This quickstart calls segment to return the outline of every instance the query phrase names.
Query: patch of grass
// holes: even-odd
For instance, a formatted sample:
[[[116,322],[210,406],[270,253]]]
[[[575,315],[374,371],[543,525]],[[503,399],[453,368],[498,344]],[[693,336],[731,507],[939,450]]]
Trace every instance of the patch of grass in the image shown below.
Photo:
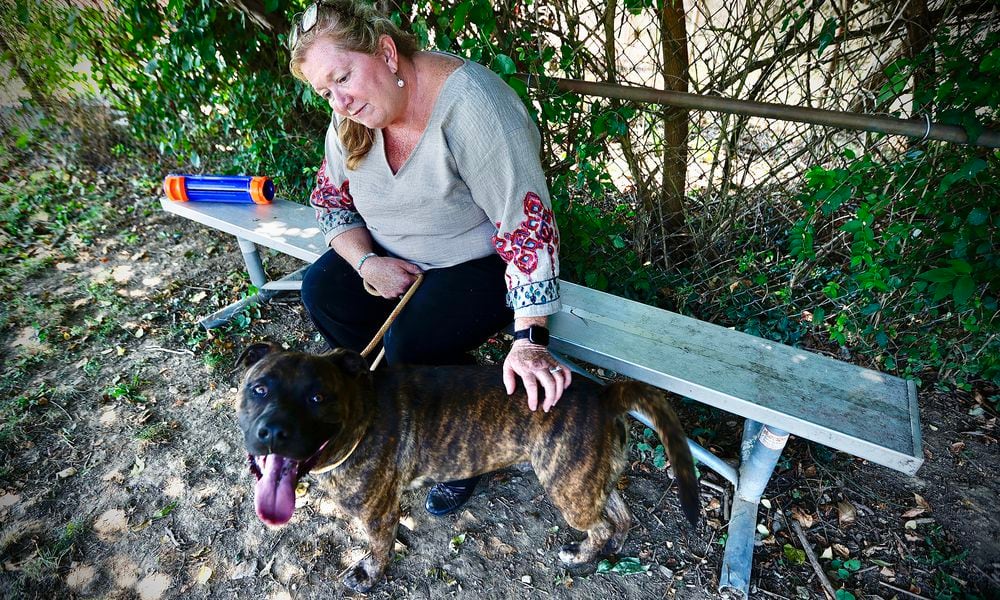
[[[94,376],[100,372],[103,366],[102,362],[96,358],[92,357],[87,360],[83,367],[83,373],[89,377]]]
[[[166,441],[171,436],[171,429],[167,423],[155,423],[147,426],[135,434],[137,438],[152,443],[156,443]]]
[[[58,570],[61,562],[71,551],[75,543],[86,533],[88,529],[83,519],[79,518],[68,522],[57,538],[51,543],[39,548],[37,556],[25,565],[22,572],[22,577],[31,581],[40,582],[52,579],[58,576]]]
[[[140,393],[139,389],[144,383],[138,375],[134,375],[126,381],[117,381],[112,383],[105,391],[105,397],[111,400],[124,401],[133,404],[143,404],[147,399]]]
[[[223,354],[210,351],[204,354],[202,358],[203,364],[211,371],[215,371],[226,364],[227,358]]]
[[[21,438],[25,428],[32,423],[32,409],[39,406],[48,405],[48,398],[54,390],[44,385],[42,385],[33,391],[22,394],[8,400],[3,400],[0,404],[0,446],[8,446]]]

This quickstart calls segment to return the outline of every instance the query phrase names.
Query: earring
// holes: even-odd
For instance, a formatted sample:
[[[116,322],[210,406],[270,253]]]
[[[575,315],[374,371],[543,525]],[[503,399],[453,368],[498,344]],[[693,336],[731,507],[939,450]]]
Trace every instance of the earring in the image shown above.
[[[404,80],[397,75],[397,86],[402,89],[405,85],[405,84]]]

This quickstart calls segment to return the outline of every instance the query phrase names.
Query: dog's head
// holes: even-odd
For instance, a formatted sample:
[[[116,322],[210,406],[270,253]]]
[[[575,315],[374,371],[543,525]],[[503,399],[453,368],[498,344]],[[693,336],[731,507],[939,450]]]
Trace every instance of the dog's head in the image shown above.
[[[257,479],[255,491],[255,507],[259,518],[268,525],[279,526],[289,522],[294,510],[296,485],[299,479],[318,464],[323,457],[347,454],[362,434],[370,419],[371,377],[366,360],[354,351],[338,349],[322,355],[286,351],[271,343],[258,343],[246,349],[236,362],[245,370],[237,399],[238,420],[243,433],[251,471]]]

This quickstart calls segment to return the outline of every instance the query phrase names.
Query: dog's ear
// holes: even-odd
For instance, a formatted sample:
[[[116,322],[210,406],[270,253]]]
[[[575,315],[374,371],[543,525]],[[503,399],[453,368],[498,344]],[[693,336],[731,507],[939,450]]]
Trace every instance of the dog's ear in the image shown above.
[[[262,342],[253,344],[245,349],[237,359],[236,363],[237,367],[243,370],[248,369],[262,359],[272,351],[280,349],[277,345],[269,342]]]
[[[332,350],[324,356],[328,360],[337,366],[347,374],[354,377],[360,375],[369,373],[369,365],[366,359],[356,352],[345,348],[337,348]]]

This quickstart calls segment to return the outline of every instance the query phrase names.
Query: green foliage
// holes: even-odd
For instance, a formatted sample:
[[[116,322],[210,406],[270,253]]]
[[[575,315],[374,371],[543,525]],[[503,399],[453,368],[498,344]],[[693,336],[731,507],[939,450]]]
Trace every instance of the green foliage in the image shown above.
[[[329,110],[288,72],[284,35],[266,32],[235,8],[209,0],[173,0],[163,3],[117,0],[103,10],[70,6],[49,8],[61,21],[74,23],[72,28],[51,28],[40,33],[46,38],[74,48],[91,62],[93,82],[114,107],[124,112],[136,141],[158,154],[163,172],[177,170],[264,174],[272,176],[286,197],[304,199],[321,157],[322,133],[329,120]],[[77,57],[70,59],[57,55],[47,59],[52,69],[69,73]],[[288,14],[300,9],[301,2],[282,1],[274,3],[273,10]],[[32,19],[40,9],[32,3],[17,0],[23,14]]]
[[[786,250],[795,263],[784,268],[813,301],[812,306],[789,301],[789,306],[814,313],[810,327],[827,334],[834,343],[866,349],[887,368],[916,378],[930,368],[951,376],[959,385],[976,376],[1000,382],[1000,346],[997,342],[997,304],[1000,261],[997,217],[1000,201],[1000,153],[964,146],[932,144],[925,150],[913,149],[899,156],[885,158],[846,150],[838,165],[815,166],[806,171],[798,199],[803,213],[788,233]],[[1000,36],[989,34],[984,40],[961,43],[940,37],[936,49],[942,58],[940,82],[932,89],[917,89],[916,102],[934,102],[943,121],[965,126],[973,137],[981,129],[980,120],[996,120],[1000,106],[1000,94],[992,83],[1000,73],[995,48]],[[849,243],[849,255],[838,257],[828,250],[835,238]],[[907,77],[920,62],[895,67]]]
[[[491,67],[519,93],[542,131],[543,155],[560,228],[562,277],[588,286],[728,324],[757,335],[793,344],[811,332],[867,353],[885,369],[914,377],[936,370],[962,385],[975,377],[1000,381],[1000,343],[996,334],[998,263],[997,250],[998,154],[955,145],[934,144],[900,153],[850,151],[807,170],[794,197],[801,211],[787,231],[738,230],[743,254],[708,278],[679,259],[668,273],[645,262],[637,253],[631,236],[640,215],[611,181],[607,146],[627,136],[637,110],[623,103],[546,90],[530,93],[516,72],[584,78],[595,59],[570,29],[543,34],[519,25],[515,8],[479,0],[455,0],[448,2],[400,2],[392,18],[415,33],[424,47],[451,51]],[[99,90],[125,117],[140,148],[113,145],[115,156],[133,153],[159,161],[161,173],[179,170],[268,174],[275,178],[282,196],[304,201],[321,158],[323,133],[329,121],[329,107],[288,73],[284,30],[263,28],[233,5],[210,0],[115,0],[103,10],[58,3],[0,0],[15,8],[0,16],[4,28],[23,32],[6,58],[29,58],[41,96],[86,83],[71,67],[86,57]],[[925,55],[893,61],[877,94],[885,103],[900,96],[915,78],[914,105],[931,107],[936,120],[961,125],[973,136],[998,118],[1000,90],[991,84],[1000,77],[1000,37],[995,33],[957,36],[944,29]],[[3,219],[6,236],[24,236],[39,208],[7,187]],[[49,210],[48,233],[56,240],[67,219],[86,218],[87,207],[71,201]],[[264,4],[267,14],[288,16],[303,9],[306,0],[272,0]],[[829,18],[818,33],[817,55],[828,54],[840,22]],[[20,132],[11,144],[15,152],[34,144],[31,132]],[[622,9],[637,13],[654,6],[646,0],[629,0]],[[239,316],[232,334],[239,336],[254,315],[250,311]],[[913,77],[934,60],[934,80]],[[188,345],[202,348],[209,339],[191,334]]]
[[[140,404],[145,403],[146,399],[139,391],[143,383],[138,375],[134,375],[128,380],[115,382],[105,390],[105,396],[110,400],[120,400],[132,404]]]
[[[804,551],[794,547],[790,544],[785,544],[783,547],[783,553],[785,560],[794,565],[801,565],[805,563],[806,559],[806,555]]]
[[[597,567],[596,572],[600,574],[605,574],[612,573],[622,575],[629,575],[649,572],[650,565],[643,565],[637,557],[622,557],[616,562],[607,559],[600,561]]]

